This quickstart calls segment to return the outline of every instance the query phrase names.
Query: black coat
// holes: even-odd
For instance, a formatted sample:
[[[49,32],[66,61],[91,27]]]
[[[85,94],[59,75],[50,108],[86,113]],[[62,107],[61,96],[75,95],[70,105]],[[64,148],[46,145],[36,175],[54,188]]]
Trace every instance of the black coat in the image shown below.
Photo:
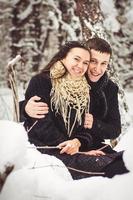
[[[32,78],[30,82],[25,95],[26,103],[32,96],[36,95],[40,97],[41,97],[41,101],[47,103],[49,107],[49,111],[45,118],[41,119],[38,120],[38,122],[29,133],[29,138],[30,142],[35,144],[36,145],[50,145],[54,146],[66,140],[77,138],[80,140],[81,144],[81,149],[84,150],[88,150],[92,144],[92,140],[91,136],[87,130],[86,129],[82,129],[83,125],[79,126],[76,122],[75,128],[74,126],[73,132],[70,138],[68,137],[66,128],[62,117],[60,113],[55,113],[55,111],[51,111],[50,98],[50,92],[52,87],[51,82],[51,81],[48,75],[40,74]],[[27,116],[25,119],[25,127],[29,129],[33,124],[36,120]],[[75,113],[73,109],[72,111],[71,120],[69,121],[73,122],[74,121]],[[21,112],[22,113],[24,109],[22,109]],[[25,105],[26,104],[22,105],[25,106]]]
[[[21,114],[26,117],[25,120],[25,127],[29,129],[33,124],[37,120],[24,115],[24,109],[25,105],[30,98],[35,95],[40,96],[42,101],[48,104],[49,108],[49,112],[44,119],[39,119],[35,126],[28,133],[29,137],[29,141],[37,146],[42,145],[57,145],[62,142],[69,139],[77,138],[81,141],[81,146],[80,150],[85,151],[93,149],[93,144],[95,147],[97,143],[99,144],[105,138],[109,138],[114,137],[119,135],[120,129],[120,124],[119,109],[117,112],[117,116],[112,114],[115,114],[110,107],[112,101],[113,107],[115,103],[115,112],[118,105],[117,98],[117,87],[110,81],[108,81],[108,88],[106,89],[104,87],[104,92],[100,91],[97,95],[97,88],[95,91],[91,83],[92,90],[91,91],[91,100],[90,111],[94,116],[94,124],[92,129],[84,129],[83,124],[80,127],[77,123],[75,126],[72,134],[70,138],[68,137],[67,133],[62,116],[59,114],[55,114],[55,112],[51,111],[50,106],[50,100],[51,82],[49,76],[43,74],[39,74],[32,78],[27,89],[25,96],[25,102],[21,107]],[[40,152],[54,155],[60,159],[69,167],[73,167],[77,169],[94,172],[98,172],[104,170],[104,168],[118,157],[120,158],[121,154],[115,152],[109,148],[110,153],[111,151],[111,156],[106,155],[98,157],[96,156],[88,156],[80,154],[76,154],[72,156],[65,154],[60,154],[58,150],[43,150]],[[70,170],[74,178],[80,178],[87,177],[87,174],[78,173]],[[106,103],[104,104],[101,100],[104,96]],[[74,110],[72,114],[71,119],[73,122]],[[106,124],[111,119],[110,125]],[[108,127],[111,127],[112,131],[108,129]],[[96,102],[95,96],[97,96],[97,100]],[[107,100],[106,99],[104,94],[106,94]],[[109,91],[112,91],[110,95]],[[114,116],[115,120],[112,120]],[[94,138],[97,141],[93,141]],[[116,123],[116,118],[118,122]],[[115,127],[114,122],[116,125]]]
[[[93,115],[94,119],[93,125],[92,129],[88,130],[91,134],[93,137],[94,146],[98,147],[100,143],[104,141],[104,139],[114,139],[118,137],[120,135],[121,131],[121,122],[119,109],[118,100],[118,88],[116,84],[109,79],[108,78],[107,74],[105,73],[99,81],[95,83],[93,81],[93,83],[89,81],[90,87],[91,85],[90,96],[90,113]]]

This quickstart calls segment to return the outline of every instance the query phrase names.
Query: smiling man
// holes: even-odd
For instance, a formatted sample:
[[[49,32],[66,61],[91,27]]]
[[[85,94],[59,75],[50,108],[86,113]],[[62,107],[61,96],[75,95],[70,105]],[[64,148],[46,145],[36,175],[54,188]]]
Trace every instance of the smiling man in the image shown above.
[[[111,55],[108,53],[103,53],[99,51],[92,49],[91,52],[91,61],[89,66],[88,73],[89,79],[93,82],[97,82],[104,74],[107,69],[109,63],[110,57]]]
[[[91,50],[91,60],[89,65],[88,74],[88,83],[89,83],[91,87],[90,94],[90,106],[89,113],[86,114],[85,120],[84,127],[89,129],[94,138],[94,147],[99,148],[102,144],[103,141],[104,143],[104,139],[114,139],[118,137],[121,132],[121,123],[119,110],[118,99],[118,88],[116,84],[109,79],[106,71],[108,70],[109,64],[110,59],[112,54],[112,50],[111,47],[108,42],[103,39],[95,37],[97,38],[88,39],[88,45]]]
[[[84,126],[93,137],[93,149],[102,149],[105,153],[109,154],[115,152],[109,145],[104,145],[105,139],[115,139],[120,135],[121,131],[121,122],[118,101],[118,86],[108,78],[107,71],[109,67],[109,63],[112,53],[111,47],[108,42],[103,39],[97,37],[88,40],[88,45],[91,51],[91,58],[90,62],[87,76],[89,85],[91,86],[90,95],[90,105],[89,112],[85,116]],[[117,174],[121,174],[125,171],[129,171],[125,167],[125,165],[121,157],[117,161],[110,164],[105,170],[109,177],[113,177],[114,171],[116,175]]]

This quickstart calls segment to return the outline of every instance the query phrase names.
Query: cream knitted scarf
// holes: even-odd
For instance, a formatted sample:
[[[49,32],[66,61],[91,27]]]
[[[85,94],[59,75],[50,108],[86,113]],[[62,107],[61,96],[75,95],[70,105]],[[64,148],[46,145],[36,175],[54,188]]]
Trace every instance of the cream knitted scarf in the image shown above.
[[[61,62],[58,61],[51,69],[50,72],[52,82],[51,99],[51,107],[53,110],[53,105],[57,113],[60,113],[62,116],[64,120],[65,126],[67,130],[67,134],[68,134],[70,138],[71,135],[76,122],[76,120],[80,126],[82,121],[82,116],[83,112],[87,110],[89,102],[89,86],[85,77],[84,76],[77,79],[76,80],[71,78],[71,77],[68,73],[62,77],[60,78],[55,78],[60,76],[58,75],[62,73],[64,73],[63,67]],[[71,109],[74,109],[76,112],[74,121],[71,127],[70,128],[70,123]]]

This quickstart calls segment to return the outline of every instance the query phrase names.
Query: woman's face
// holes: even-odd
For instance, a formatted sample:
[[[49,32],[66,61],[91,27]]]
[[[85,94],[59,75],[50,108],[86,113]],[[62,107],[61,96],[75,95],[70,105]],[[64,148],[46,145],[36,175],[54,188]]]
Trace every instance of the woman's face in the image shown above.
[[[86,49],[75,47],[77,48],[72,48],[68,53],[67,55],[62,61],[72,78],[78,78],[84,75],[88,68],[90,60],[90,55],[89,51],[85,50]]]

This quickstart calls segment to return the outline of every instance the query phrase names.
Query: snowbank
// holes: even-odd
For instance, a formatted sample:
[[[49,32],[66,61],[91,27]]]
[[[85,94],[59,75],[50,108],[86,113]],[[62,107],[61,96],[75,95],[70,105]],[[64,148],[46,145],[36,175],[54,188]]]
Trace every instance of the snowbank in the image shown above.
[[[121,144],[125,146],[124,160],[127,167],[130,171],[129,173],[122,175],[118,175],[112,178],[112,179],[100,177],[93,177],[74,181],[71,176],[67,169],[62,162],[55,157],[43,154],[43,155],[34,148],[28,148],[30,143],[27,143],[27,136],[25,131],[22,126],[22,125],[7,121],[0,121],[0,141],[2,140],[0,147],[3,151],[0,151],[0,156],[2,159],[1,164],[0,172],[2,172],[7,163],[15,165],[14,169],[7,178],[0,194],[0,200],[23,200],[31,200],[45,199],[52,200],[93,200],[126,200],[124,199],[132,200],[133,198],[132,188],[133,182],[133,153],[132,149],[133,143],[133,127],[131,127],[126,135],[121,139]],[[19,164],[19,168],[15,167]],[[8,145],[8,151],[6,147],[7,147]],[[2,157],[4,154],[4,159]],[[21,162],[17,161],[21,160]]]

